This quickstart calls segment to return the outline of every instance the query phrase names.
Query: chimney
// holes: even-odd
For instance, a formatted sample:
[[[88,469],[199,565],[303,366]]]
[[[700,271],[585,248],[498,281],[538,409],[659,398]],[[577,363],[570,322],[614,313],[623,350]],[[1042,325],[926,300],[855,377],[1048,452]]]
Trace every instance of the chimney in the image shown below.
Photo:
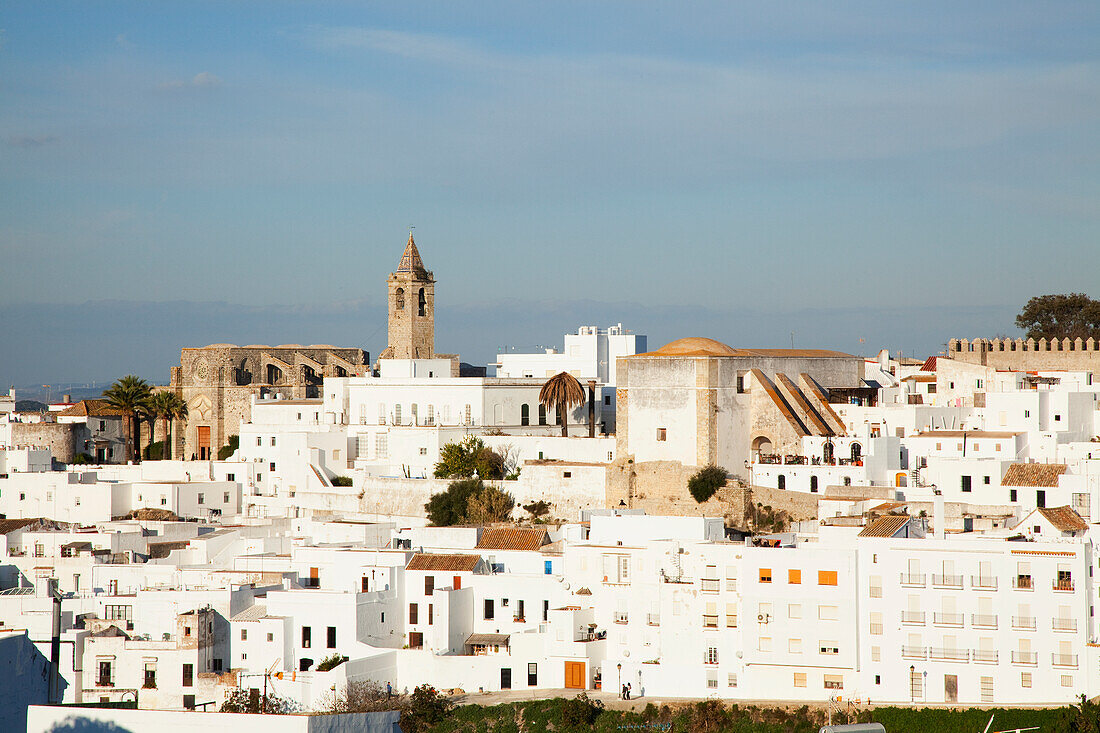
[[[595,380],[588,380],[587,384],[589,389],[588,408],[589,436],[591,438],[595,437],[595,400],[594,393],[596,382]]]
[[[935,539],[944,539],[945,533],[945,502],[942,492],[938,489],[934,489],[933,512],[933,527]]]

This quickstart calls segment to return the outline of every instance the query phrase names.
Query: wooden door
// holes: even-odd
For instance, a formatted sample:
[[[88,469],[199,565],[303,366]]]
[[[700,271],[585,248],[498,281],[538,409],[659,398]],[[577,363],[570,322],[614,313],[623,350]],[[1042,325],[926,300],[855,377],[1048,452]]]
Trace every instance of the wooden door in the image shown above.
[[[945,675],[944,678],[945,698],[945,702],[950,703],[958,703],[958,684],[957,675]]]
[[[565,664],[565,689],[586,689],[584,677],[585,662],[577,662],[567,661]]]
[[[210,447],[210,426],[197,426],[199,460],[207,460],[211,458]]]

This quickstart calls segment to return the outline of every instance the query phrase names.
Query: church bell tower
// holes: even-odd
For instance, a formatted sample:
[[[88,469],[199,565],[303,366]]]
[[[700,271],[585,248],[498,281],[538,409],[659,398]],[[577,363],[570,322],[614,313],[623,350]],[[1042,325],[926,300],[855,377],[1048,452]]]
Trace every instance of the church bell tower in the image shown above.
[[[411,233],[397,270],[388,276],[388,347],[380,358],[407,359],[434,359],[434,280],[432,272],[426,270]]]

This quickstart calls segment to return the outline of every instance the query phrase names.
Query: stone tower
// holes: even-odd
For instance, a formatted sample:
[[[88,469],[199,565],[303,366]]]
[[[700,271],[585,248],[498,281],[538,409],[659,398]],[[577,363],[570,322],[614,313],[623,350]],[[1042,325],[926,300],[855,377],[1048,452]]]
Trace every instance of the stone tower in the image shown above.
[[[434,281],[432,273],[425,268],[411,233],[398,268],[388,277],[388,347],[382,357],[396,359],[434,359]]]

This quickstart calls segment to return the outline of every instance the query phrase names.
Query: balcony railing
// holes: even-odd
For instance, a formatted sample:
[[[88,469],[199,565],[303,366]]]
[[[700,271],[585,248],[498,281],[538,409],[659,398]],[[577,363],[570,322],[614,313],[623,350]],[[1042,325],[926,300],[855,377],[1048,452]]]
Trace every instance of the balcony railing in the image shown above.
[[[737,615],[733,615],[727,614],[726,619],[726,624],[727,628],[736,628],[738,624],[738,619]]]
[[[1036,630],[1036,621],[1035,617],[1012,616],[1012,628],[1018,630]]]
[[[973,661],[981,663],[997,663],[999,659],[999,652],[995,650],[978,649],[971,652]]]
[[[931,659],[938,660],[965,662],[969,660],[969,649],[945,648],[932,647],[931,651]]]
[[[901,585],[910,586],[915,586],[924,587],[926,580],[926,574],[902,573],[900,575],[900,581]]]
[[[701,578],[700,581],[701,587],[701,591],[705,593],[718,593],[721,588],[721,580],[714,578]]]
[[[972,587],[983,589],[996,589],[998,586],[997,578],[993,577],[979,576],[971,576]]]
[[[921,611],[907,611],[903,610],[901,613],[901,623],[909,625],[925,625],[925,612]]]
[[[737,590],[737,582],[736,578],[726,578],[726,591],[733,592]]]
[[[883,631],[883,624],[879,623],[870,623],[870,635],[882,635]]]
[[[954,575],[932,574],[932,585],[936,587],[955,588],[963,588],[963,575]]]
[[[998,624],[998,615],[978,614],[972,614],[971,619],[972,626],[982,628],[997,628]]]
[[[952,626],[961,627],[964,622],[964,615],[959,613],[934,613],[934,624],[940,626]]]
[[[1033,666],[1037,664],[1037,652],[1017,651],[1012,651],[1012,664]]]
[[[711,615],[703,614],[703,628],[718,628],[718,615]]]
[[[627,624],[629,615],[627,612],[616,612],[614,615],[614,623],[619,624]]]
[[[1058,617],[1052,619],[1052,629],[1055,631],[1062,631],[1075,632],[1077,629],[1077,623],[1076,619],[1056,618]]]
[[[1032,576],[1028,575],[1018,575],[1013,580],[1013,588],[1019,590],[1025,590],[1029,591],[1033,590],[1033,585]]]
[[[1066,654],[1052,653],[1052,665],[1058,667],[1064,667],[1077,668],[1078,664],[1078,655],[1074,654]]]
[[[917,646],[903,645],[901,649],[901,656],[905,658],[914,659],[927,659],[927,649],[922,646]]]
[[[652,626],[660,626],[660,615],[651,613],[647,615],[647,625]]]
[[[1052,584],[1052,590],[1057,591],[1072,592],[1074,589],[1074,582],[1070,579],[1066,579],[1064,580],[1055,580]]]

